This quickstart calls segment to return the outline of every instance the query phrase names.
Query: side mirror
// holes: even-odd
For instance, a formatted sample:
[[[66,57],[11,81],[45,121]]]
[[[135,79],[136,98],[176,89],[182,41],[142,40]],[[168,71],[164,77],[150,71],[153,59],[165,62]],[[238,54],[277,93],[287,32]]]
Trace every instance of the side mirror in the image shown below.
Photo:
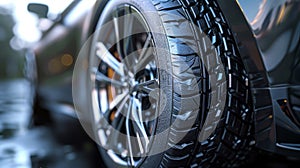
[[[28,3],[27,10],[30,12],[32,12],[36,14],[41,18],[47,18],[49,8],[48,6],[44,4],[34,3],[30,3],[29,5]]]

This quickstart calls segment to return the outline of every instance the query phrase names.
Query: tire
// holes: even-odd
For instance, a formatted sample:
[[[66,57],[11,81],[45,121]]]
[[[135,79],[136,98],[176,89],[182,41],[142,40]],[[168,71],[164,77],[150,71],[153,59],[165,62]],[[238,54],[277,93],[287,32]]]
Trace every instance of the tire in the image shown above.
[[[107,167],[231,167],[238,166],[245,158],[253,143],[252,138],[252,115],[248,78],[242,61],[240,57],[231,31],[216,1],[195,0],[110,0],[100,16],[90,49],[90,69],[94,70],[91,75],[92,90],[98,90],[98,95],[92,99],[98,102],[98,106],[94,106],[92,117],[94,121],[100,118],[100,122],[93,124],[95,137],[101,147],[100,152]],[[142,27],[145,32],[149,31],[151,35],[150,46],[154,48],[149,62],[140,71],[130,75],[132,69],[138,66],[138,62],[129,58],[130,54],[143,49],[136,47],[145,45],[149,36],[144,41],[140,39],[144,34],[137,27]],[[135,19],[139,26],[132,27],[123,19],[124,28],[114,21],[115,14],[125,13],[129,11],[128,15],[136,15]],[[126,119],[134,115],[133,109],[143,109],[152,108],[153,103],[153,117],[150,124],[141,117]],[[108,28],[111,23],[113,30],[125,29],[123,33],[113,45],[110,38],[117,38],[117,35],[109,36],[114,33]],[[154,86],[151,91],[140,90],[136,89],[145,86],[150,80]],[[126,33],[127,26],[137,31],[127,38]],[[150,102],[153,89],[159,89],[156,99]],[[110,139],[111,131],[118,128],[121,133]],[[149,142],[145,148],[146,137],[141,138],[139,131],[145,131]],[[128,91],[128,100],[121,96]],[[121,148],[117,147],[121,141],[126,141]],[[124,103],[114,101],[121,97]],[[117,105],[110,108],[111,104],[123,104],[122,107]],[[140,73],[144,81],[137,80]],[[130,140],[131,136],[135,137],[137,141]],[[139,123],[144,126],[136,128]],[[106,145],[115,141],[119,143]],[[136,59],[143,57],[137,54]],[[104,94],[100,94],[100,90],[104,90]],[[114,81],[119,79],[119,85]],[[118,85],[123,88],[115,89]],[[135,101],[140,102],[133,106]],[[143,154],[142,150],[149,151]],[[99,111],[100,115],[94,115]],[[138,143],[142,144],[138,149]],[[137,155],[131,154],[137,151]],[[111,56],[106,55],[107,51]],[[134,121],[141,118],[141,121]],[[125,67],[122,71],[120,67]],[[99,51],[99,55],[95,54]]]

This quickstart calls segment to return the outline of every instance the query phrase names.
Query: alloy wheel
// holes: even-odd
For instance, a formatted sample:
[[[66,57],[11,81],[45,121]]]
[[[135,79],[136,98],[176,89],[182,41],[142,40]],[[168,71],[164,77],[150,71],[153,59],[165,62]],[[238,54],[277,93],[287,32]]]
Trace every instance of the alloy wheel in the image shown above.
[[[142,163],[145,157],[149,151],[154,133],[159,104],[159,79],[157,62],[155,58],[155,45],[147,23],[140,12],[132,6],[124,4],[115,8],[111,15],[106,17],[100,25],[97,38],[94,42],[94,57],[90,59],[93,64],[91,70],[91,77],[93,85],[92,91],[94,108],[94,116],[96,123],[99,141],[104,146],[109,157],[121,166],[137,166]]]

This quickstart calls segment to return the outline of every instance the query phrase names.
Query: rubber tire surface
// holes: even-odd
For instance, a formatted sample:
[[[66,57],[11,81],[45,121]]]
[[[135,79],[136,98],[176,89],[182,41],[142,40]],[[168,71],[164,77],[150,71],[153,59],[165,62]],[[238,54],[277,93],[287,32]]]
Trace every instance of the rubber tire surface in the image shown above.
[[[158,47],[164,47],[169,50],[170,54],[165,54],[163,58],[158,58],[158,63],[166,65],[169,76],[160,81],[167,88],[166,95],[172,99],[168,99],[169,112],[163,115],[161,121],[158,122],[157,129],[162,130],[170,127],[166,140],[163,144],[168,146],[168,150],[160,154],[146,158],[146,159],[141,167],[229,167],[238,166],[242,160],[244,160],[252,142],[251,129],[252,131],[252,112],[250,108],[251,103],[249,97],[248,77],[236,47],[233,36],[220,10],[216,1],[200,0],[149,0],[145,1],[137,0],[112,0],[107,3],[112,6],[124,3],[132,5],[143,13],[150,11],[155,11],[158,15],[159,22],[154,23],[153,20],[147,20],[150,28],[158,26],[162,28],[164,33],[165,37],[154,37],[154,43],[163,43]],[[226,93],[226,105],[221,117],[218,119],[214,113],[209,113],[211,94],[213,90],[218,94]],[[223,66],[226,74],[226,88],[224,88],[224,83],[217,83],[214,77],[207,75],[212,73],[216,73],[221,66]],[[199,142],[199,136],[202,129],[208,130],[210,127],[216,130],[205,140]],[[117,165],[110,160],[105,162],[109,167]],[[208,124],[204,124],[207,118],[215,122]],[[105,160],[109,159],[102,150],[102,154]],[[147,13],[144,17],[147,19]]]

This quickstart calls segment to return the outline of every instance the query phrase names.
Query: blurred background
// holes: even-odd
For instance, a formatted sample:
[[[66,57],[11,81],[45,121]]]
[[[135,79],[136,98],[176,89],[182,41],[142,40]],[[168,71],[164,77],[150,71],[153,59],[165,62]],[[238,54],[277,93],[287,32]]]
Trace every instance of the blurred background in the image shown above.
[[[26,59],[29,59],[28,55],[32,54],[32,49],[41,38],[44,31],[48,29],[59,15],[73,0],[39,0],[38,2],[46,4],[49,8],[48,19],[41,18],[27,10],[28,3],[35,2],[27,0],[0,0],[0,168],[47,168],[91,167],[104,167],[101,162],[96,144],[91,140],[83,130],[77,119],[63,113],[47,111],[36,106],[35,101],[34,81],[31,80],[32,76],[27,76],[28,72],[36,65],[28,65]],[[274,155],[254,149],[248,161],[244,167],[252,167],[254,166],[276,168],[274,167],[299,167],[299,161],[281,156]],[[42,116],[36,115],[42,113]]]
[[[0,168],[22,168],[67,167],[102,167],[95,144],[86,134],[83,130],[78,120],[66,115],[58,113],[54,114],[36,107],[34,97],[35,93],[33,84],[30,77],[26,71],[31,70],[33,65],[28,65],[26,60],[32,52],[31,48],[41,39],[43,31],[50,27],[59,15],[72,1],[68,0],[61,1],[61,0],[39,1],[41,3],[47,4],[49,8],[48,18],[44,19],[40,18],[35,14],[28,12],[27,7],[30,2],[37,2],[37,1],[17,0],[0,0]],[[35,117],[33,111],[35,110],[43,114],[42,117]]]

